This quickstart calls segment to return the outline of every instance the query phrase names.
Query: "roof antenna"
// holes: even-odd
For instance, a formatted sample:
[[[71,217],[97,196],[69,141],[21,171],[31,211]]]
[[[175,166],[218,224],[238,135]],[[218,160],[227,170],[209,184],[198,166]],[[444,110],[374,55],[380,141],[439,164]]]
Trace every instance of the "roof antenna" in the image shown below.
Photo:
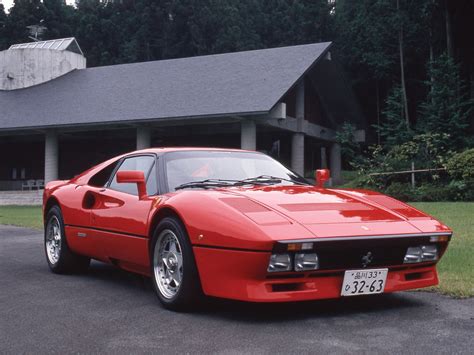
[[[46,30],[48,28],[42,25],[44,23],[44,19],[41,19],[39,23],[40,24],[27,26],[27,28],[29,31],[30,36],[28,36],[28,38],[36,42],[40,41],[42,39],[37,37],[41,37]]]

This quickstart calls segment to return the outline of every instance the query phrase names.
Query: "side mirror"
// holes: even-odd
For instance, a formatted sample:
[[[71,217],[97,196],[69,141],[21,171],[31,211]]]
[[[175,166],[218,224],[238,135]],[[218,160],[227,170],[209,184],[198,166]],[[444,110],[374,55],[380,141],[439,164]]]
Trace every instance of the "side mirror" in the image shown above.
[[[138,195],[140,200],[144,199],[147,195],[145,179],[144,174],[142,171],[118,171],[117,174],[117,182],[120,183],[136,183],[137,185]]]
[[[330,179],[330,170],[328,169],[319,169],[317,170],[316,171],[316,186],[320,188],[323,188],[325,183]]]

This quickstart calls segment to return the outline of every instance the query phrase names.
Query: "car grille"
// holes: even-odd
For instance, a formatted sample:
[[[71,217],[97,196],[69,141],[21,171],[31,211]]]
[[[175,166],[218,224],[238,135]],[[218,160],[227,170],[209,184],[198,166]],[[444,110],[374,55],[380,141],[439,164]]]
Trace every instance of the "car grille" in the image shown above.
[[[353,268],[376,267],[403,264],[403,261],[407,248],[406,246],[387,246],[385,247],[361,246],[359,247],[341,247],[337,248],[333,247],[322,247],[316,249],[318,254],[320,266],[320,270],[335,269],[348,269]]]
[[[403,265],[404,258],[408,247],[422,244],[427,242],[427,236],[406,238],[376,239],[378,238],[358,240],[357,239],[333,240],[315,241],[313,250],[308,252],[317,252],[319,260],[319,270],[337,270],[342,269],[365,268],[381,267]],[[286,248],[285,244],[278,242],[274,252],[284,252]]]

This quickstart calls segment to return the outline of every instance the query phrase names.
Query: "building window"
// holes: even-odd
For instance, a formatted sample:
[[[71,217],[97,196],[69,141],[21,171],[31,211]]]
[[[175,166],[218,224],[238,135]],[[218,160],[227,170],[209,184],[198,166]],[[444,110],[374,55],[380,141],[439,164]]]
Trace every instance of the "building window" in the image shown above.
[[[14,168],[12,170],[12,180],[16,180],[17,178],[17,170],[18,169]]]

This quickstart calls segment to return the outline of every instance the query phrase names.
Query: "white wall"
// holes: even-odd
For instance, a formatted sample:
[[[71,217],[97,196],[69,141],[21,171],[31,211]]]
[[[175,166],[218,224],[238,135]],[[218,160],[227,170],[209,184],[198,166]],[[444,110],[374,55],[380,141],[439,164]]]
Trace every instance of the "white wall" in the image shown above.
[[[79,54],[68,51],[61,51],[49,49],[37,48],[24,48],[22,49],[11,49],[0,52],[0,90],[12,90],[24,88],[40,84],[63,75],[75,69],[82,69],[86,67],[86,58]]]

